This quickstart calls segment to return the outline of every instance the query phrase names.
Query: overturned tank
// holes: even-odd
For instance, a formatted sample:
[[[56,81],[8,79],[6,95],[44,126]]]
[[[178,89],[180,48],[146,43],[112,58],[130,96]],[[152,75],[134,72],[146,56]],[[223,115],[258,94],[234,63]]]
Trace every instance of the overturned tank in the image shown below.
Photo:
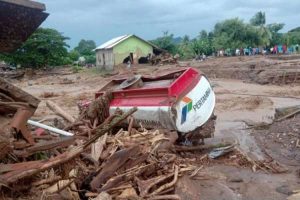
[[[212,136],[213,131],[204,131],[206,126],[214,127],[214,119],[215,95],[210,83],[205,75],[193,68],[188,68],[175,71],[155,77],[140,76],[140,75],[133,76],[128,79],[118,79],[112,80],[99,90],[96,94],[96,98],[102,95],[107,91],[112,92],[112,99],[110,102],[109,114],[113,114],[117,108],[127,111],[133,107],[137,107],[138,111],[134,113],[134,126],[142,126],[146,128],[165,128],[171,130],[175,130],[185,136],[187,136],[191,139],[196,136],[202,139]]]

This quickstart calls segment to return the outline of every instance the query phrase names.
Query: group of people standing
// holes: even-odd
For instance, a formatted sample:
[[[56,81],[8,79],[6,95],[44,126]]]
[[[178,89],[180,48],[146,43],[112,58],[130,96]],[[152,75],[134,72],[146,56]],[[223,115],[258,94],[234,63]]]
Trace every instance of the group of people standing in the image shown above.
[[[299,52],[299,45],[292,45],[288,47],[284,44],[285,45],[275,45],[272,47],[265,48],[259,47],[253,47],[234,49],[236,50],[230,49],[224,49],[217,51],[217,56],[246,56],[259,55],[276,54],[280,54],[295,53]]]

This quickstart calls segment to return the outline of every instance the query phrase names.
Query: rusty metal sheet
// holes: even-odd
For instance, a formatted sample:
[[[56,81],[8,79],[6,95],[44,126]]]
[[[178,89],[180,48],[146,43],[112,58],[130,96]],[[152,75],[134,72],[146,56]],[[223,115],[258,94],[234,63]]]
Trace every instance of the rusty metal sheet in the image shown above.
[[[12,0],[0,0],[0,52],[11,52],[19,48],[22,44],[39,26],[47,17],[50,14],[43,12],[45,8],[44,4],[36,3],[38,2],[19,0],[20,1]]]

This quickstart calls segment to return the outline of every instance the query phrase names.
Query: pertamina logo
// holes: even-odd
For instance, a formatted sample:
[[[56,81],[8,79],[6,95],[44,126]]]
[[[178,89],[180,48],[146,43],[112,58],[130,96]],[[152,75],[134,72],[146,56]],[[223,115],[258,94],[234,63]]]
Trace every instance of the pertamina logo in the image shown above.
[[[185,97],[181,100],[186,104],[182,109],[181,120],[181,124],[182,124],[186,121],[188,112],[190,112],[191,111],[193,107],[192,100],[190,98],[186,97]]]

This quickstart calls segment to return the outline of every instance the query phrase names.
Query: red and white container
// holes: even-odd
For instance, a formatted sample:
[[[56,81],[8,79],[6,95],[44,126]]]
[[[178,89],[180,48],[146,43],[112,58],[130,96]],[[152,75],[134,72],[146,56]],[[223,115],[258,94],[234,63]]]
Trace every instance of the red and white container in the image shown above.
[[[213,114],[215,103],[215,95],[208,79],[200,72],[193,68],[188,68],[176,71],[155,77],[150,77],[144,76],[138,77],[130,83],[130,81],[124,79],[112,80],[96,93],[96,98],[108,90],[112,90],[113,98],[110,104],[110,114],[114,113],[115,109],[119,108],[126,111],[133,107],[137,107],[138,111],[134,113],[135,122],[139,125],[140,121],[144,127],[160,127],[165,128],[183,133],[187,133],[195,130],[205,124]]]

